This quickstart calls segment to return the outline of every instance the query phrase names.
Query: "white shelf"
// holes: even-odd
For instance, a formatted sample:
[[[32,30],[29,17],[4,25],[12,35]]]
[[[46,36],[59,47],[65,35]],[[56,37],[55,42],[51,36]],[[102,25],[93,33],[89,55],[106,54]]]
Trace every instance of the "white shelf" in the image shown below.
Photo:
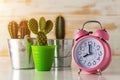
[[[0,57],[0,80],[115,80],[113,79],[118,80],[120,79],[120,72],[119,65],[120,67],[119,60],[120,57],[118,56],[114,56],[111,64],[108,68],[108,69],[104,71],[102,76],[96,75],[91,75],[85,72],[82,72],[81,75],[78,75],[78,69],[74,66],[73,62],[71,68],[72,69],[68,68],[57,70],[53,70],[53,69],[50,71],[46,71],[38,72],[33,69],[29,70],[12,70],[11,68],[10,59],[7,57]]]

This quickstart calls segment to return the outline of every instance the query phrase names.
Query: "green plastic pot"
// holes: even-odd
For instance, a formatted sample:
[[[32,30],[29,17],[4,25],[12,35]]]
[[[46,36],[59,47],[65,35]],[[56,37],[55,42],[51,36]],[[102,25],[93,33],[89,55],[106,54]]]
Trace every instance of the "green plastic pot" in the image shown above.
[[[54,54],[55,46],[54,45],[46,46],[38,46],[32,45],[32,50],[33,56],[35,67],[36,70],[39,71],[50,71],[50,69],[51,69],[54,58]]]

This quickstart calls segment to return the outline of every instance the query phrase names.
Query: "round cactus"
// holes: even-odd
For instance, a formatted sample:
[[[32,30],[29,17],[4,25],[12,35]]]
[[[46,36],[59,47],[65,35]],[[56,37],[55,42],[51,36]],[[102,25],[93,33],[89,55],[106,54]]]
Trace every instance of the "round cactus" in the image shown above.
[[[8,26],[8,30],[10,34],[11,38],[18,38],[18,26],[17,22],[13,21],[9,22]]]

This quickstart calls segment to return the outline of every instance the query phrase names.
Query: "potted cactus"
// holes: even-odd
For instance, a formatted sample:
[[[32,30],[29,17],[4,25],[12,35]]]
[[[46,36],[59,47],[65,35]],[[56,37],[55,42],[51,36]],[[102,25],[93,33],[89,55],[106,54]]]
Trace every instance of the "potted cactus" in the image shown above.
[[[65,28],[66,30],[65,25],[65,18],[61,15],[60,15],[56,17],[55,26],[55,33],[56,39],[55,40],[51,40],[51,42],[52,42],[56,45],[54,58],[54,62],[53,67],[55,68],[59,68],[70,67],[71,65],[71,51],[73,44],[73,39],[65,39],[65,32],[66,34],[65,30],[66,32]]]
[[[11,37],[11,39],[8,39],[9,50],[12,64],[12,68],[17,69],[27,69],[34,68],[33,57],[32,59],[31,53],[27,47],[27,46],[29,47],[26,43],[25,39],[24,41],[24,36],[26,35],[30,36],[30,32],[28,28],[27,23],[29,21],[25,20],[22,20],[19,25],[16,21],[13,21],[9,22],[8,27],[8,31]]]
[[[51,68],[53,62],[54,56],[54,52],[55,46],[53,45],[48,45],[47,40],[48,40],[46,35],[52,30],[53,26],[53,24],[51,20],[47,20],[47,22],[44,17],[41,17],[39,21],[39,25],[38,27],[38,23],[36,19],[32,18],[28,21],[28,25],[29,29],[32,33],[36,35],[36,45],[31,45],[32,49],[33,57],[35,65],[36,70],[39,71],[49,71]]]

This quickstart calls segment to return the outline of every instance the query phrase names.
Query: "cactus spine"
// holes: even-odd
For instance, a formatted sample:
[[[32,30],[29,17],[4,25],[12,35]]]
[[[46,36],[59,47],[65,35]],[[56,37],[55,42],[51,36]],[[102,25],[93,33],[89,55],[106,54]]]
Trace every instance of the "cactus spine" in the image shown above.
[[[23,39],[25,35],[26,35],[30,36],[30,32],[28,28],[27,23],[29,21],[25,20],[22,20],[18,26],[17,22],[13,21],[9,22],[8,26],[8,30],[11,37],[11,38],[16,39],[14,38],[18,39],[16,38],[22,38]],[[20,33],[20,35],[17,34]]]
[[[36,20],[33,18],[31,18],[28,22],[28,24],[29,30],[35,34],[36,34],[36,36],[37,44],[41,46],[46,45],[47,45],[47,38],[46,34],[47,34],[52,30],[53,26],[53,24],[51,20],[47,20],[47,22],[44,17],[41,17],[39,21],[39,24],[40,30],[38,30],[38,24],[37,20]]]
[[[59,15],[56,19],[55,28],[55,34],[57,39],[64,39],[65,37],[65,21],[64,17],[60,15],[60,17]]]
[[[10,22],[9,22],[8,26],[8,30],[11,37],[11,38],[15,38],[13,39],[18,38],[18,26],[17,22],[13,21],[12,21]]]

